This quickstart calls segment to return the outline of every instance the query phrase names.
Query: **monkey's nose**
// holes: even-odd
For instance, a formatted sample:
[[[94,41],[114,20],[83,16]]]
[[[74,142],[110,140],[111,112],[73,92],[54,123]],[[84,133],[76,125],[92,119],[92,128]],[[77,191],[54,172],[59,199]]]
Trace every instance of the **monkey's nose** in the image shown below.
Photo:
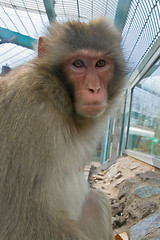
[[[98,94],[100,91],[100,87],[88,87],[88,91],[93,94]]]

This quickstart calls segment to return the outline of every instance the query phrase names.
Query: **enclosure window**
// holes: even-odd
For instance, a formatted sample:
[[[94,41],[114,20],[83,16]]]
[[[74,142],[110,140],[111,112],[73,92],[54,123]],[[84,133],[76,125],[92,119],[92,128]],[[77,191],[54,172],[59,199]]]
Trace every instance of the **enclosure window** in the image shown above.
[[[159,59],[144,77],[141,81],[137,83],[133,90],[131,110],[130,119],[129,131],[127,145],[127,149],[148,154],[152,156],[160,158],[160,61]]]

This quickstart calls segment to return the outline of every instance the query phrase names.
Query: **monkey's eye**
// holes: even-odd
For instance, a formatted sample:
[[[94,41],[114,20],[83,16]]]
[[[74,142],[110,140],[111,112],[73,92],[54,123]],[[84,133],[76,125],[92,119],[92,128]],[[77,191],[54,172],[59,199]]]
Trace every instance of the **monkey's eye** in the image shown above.
[[[103,60],[98,60],[96,64],[96,67],[104,67],[106,65],[106,61],[102,59]]]
[[[85,65],[83,61],[79,59],[80,60],[75,60],[77,61],[73,62],[73,66],[77,67],[75,68],[80,68],[85,67]]]

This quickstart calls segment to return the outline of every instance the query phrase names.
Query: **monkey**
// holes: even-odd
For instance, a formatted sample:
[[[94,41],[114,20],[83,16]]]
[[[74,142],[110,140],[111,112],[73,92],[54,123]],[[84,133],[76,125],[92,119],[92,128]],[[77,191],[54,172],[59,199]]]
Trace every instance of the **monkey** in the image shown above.
[[[60,23],[53,21],[48,28],[46,34],[39,38],[37,56],[27,63],[15,69],[0,79],[0,240],[114,240],[112,228],[110,204],[106,196],[103,192],[89,188],[83,170],[86,164],[90,162],[97,146],[104,133],[107,117],[114,111],[125,88],[125,62],[121,45],[121,33],[105,19],[100,18],[86,23],[79,21],[71,21]]]

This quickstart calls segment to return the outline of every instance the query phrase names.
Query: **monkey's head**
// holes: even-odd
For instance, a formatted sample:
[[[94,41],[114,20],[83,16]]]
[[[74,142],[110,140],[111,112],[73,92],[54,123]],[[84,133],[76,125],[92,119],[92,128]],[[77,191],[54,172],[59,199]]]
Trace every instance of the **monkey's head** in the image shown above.
[[[73,104],[75,113],[84,117],[96,117],[101,115],[110,109],[112,104],[121,91],[123,90],[125,81],[124,79],[125,75],[125,63],[121,48],[121,37],[118,31],[106,21],[102,19],[91,21],[87,24],[79,21],[68,22],[63,24],[53,22],[49,28],[46,37],[39,39],[38,56],[41,59],[45,61],[45,67],[47,64],[47,71],[54,74],[58,75],[60,80],[68,93],[68,96]]]

